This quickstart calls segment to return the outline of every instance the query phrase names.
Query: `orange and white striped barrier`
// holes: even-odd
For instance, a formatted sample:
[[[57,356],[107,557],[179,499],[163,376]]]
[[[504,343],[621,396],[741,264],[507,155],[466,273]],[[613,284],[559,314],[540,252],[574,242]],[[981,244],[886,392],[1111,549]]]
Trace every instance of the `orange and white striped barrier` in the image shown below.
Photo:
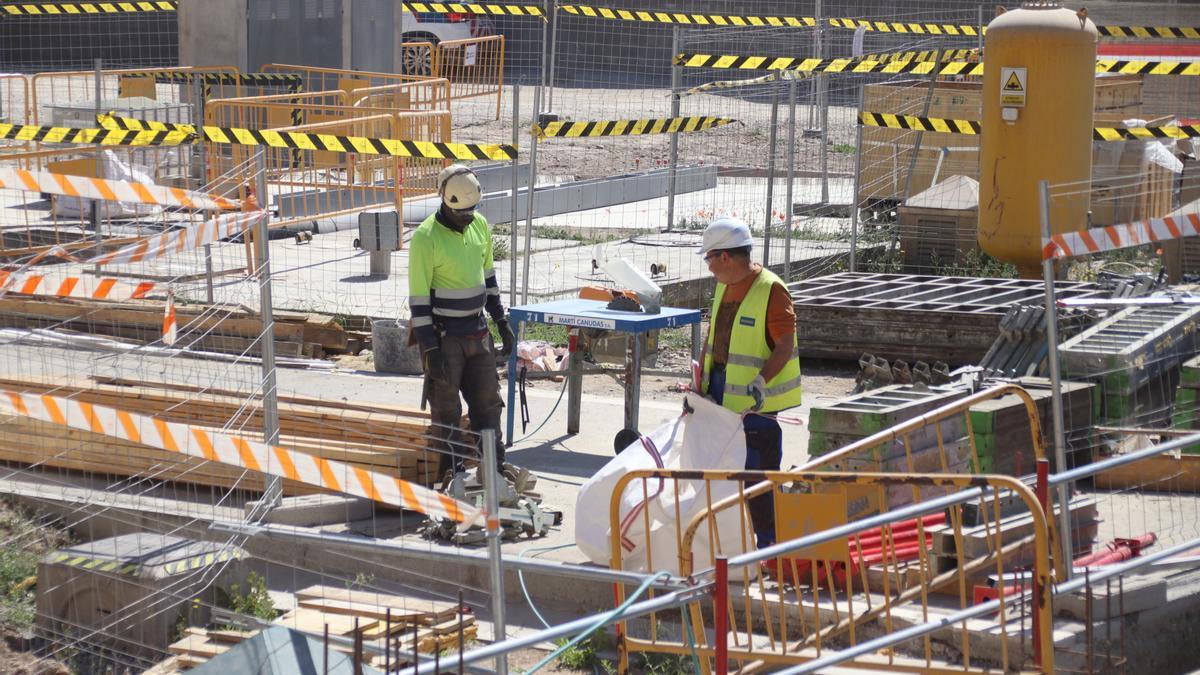
[[[341,462],[326,459],[234,435],[211,431],[183,424],[58,396],[0,391],[0,411],[83,430],[107,435],[191,457],[236,466],[253,471],[268,474],[418,512],[434,518],[468,522],[477,516],[478,511],[450,497],[413,483]]]
[[[1200,235],[1200,213],[1178,215],[1059,234],[1043,239],[1043,260],[1078,256],[1144,245],[1162,241]]]
[[[9,293],[24,295],[34,295],[105,300],[123,300],[145,298],[157,285],[152,282],[142,282],[135,284],[128,284],[115,278],[78,276],[54,277],[40,274],[11,272],[0,270],[0,288]]]
[[[255,211],[224,214],[203,222],[190,224],[181,229],[166,232],[141,239],[117,250],[88,260],[87,263],[101,265],[134,263],[164,257],[171,254],[200,249],[203,245],[240,234],[265,215],[263,211]]]
[[[177,340],[177,321],[173,293],[168,293],[167,301],[165,306],[161,342],[168,346],[173,346]]]
[[[241,209],[240,203],[220,196],[153,184],[95,178],[9,168],[0,168],[0,188],[14,189],[82,198],[163,206],[181,207],[194,210],[225,211]]]

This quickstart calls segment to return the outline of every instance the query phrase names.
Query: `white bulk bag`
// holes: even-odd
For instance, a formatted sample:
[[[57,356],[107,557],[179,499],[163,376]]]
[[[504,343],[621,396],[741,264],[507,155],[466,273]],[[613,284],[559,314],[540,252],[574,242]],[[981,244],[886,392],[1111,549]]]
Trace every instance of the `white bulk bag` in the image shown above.
[[[611,530],[609,517],[612,494],[620,477],[633,470],[656,468],[691,470],[744,470],[746,450],[741,416],[694,393],[685,398],[694,411],[667,422],[640,441],[633,443],[586,482],[580,490],[576,506],[575,534],[577,547],[594,563],[608,565],[611,559]],[[624,570],[646,572],[665,570],[675,574],[680,572],[676,526],[677,512],[680,518],[679,538],[693,517],[709,505],[703,480],[645,482],[636,480],[628,484],[621,499],[622,565]],[[748,515],[735,507],[723,510],[716,520],[720,552],[728,557],[744,552],[743,541],[752,546],[754,538]],[[694,539],[692,572],[712,567],[707,522],[698,529]],[[737,493],[736,481],[713,481],[711,488],[712,504]],[[648,518],[650,537],[645,536]]]

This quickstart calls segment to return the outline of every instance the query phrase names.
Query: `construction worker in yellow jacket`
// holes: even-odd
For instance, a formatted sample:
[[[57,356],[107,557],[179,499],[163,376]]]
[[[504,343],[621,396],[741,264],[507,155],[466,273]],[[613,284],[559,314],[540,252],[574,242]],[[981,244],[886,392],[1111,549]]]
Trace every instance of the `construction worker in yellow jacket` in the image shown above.
[[[801,404],[801,379],[794,307],[786,287],[778,276],[750,260],[752,243],[751,232],[745,223],[733,218],[721,218],[712,222],[703,233],[701,254],[717,281],[710,317],[710,327],[703,351],[701,387],[703,393],[730,410],[742,413],[747,449],[746,470],[780,470],[782,455],[782,431],[774,414]],[[750,500],[749,508],[758,546],[763,547],[776,542],[773,494],[768,494]]]
[[[491,233],[485,217],[476,210],[482,195],[479,181],[472,170],[459,164],[445,168],[437,177],[437,189],[442,202],[438,211],[424,220],[414,233],[409,248],[409,282],[412,336],[420,346],[436,442],[432,448],[440,453],[439,478],[456,465],[465,453],[453,440],[462,414],[460,395],[466,399],[471,430],[476,431],[489,428],[497,431],[497,461],[503,463],[504,452],[499,430],[503,405],[500,395],[493,341],[483,311],[492,317],[503,344],[503,356],[508,357],[516,340],[506,318],[494,270]]]

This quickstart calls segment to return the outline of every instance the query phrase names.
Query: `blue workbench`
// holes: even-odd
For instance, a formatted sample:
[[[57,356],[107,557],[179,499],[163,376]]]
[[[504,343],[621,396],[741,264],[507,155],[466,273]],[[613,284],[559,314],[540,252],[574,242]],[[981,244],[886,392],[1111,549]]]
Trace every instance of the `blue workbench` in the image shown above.
[[[693,358],[699,358],[700,336],[700,312],[696,310],[668,307],[663,307],[658,314],[612,310],[606,309],[606,302],[590,300],[572,299],[510,308],[510,320],[519,335],[523,323],[538,323],[579,328],[599,329],[630,334],[630,348],[626,350],[625,404],[625,428],[637,430],[640,389],[642,335],[654,330],[691,326]],[[567,373],[568,383],[568,434],[578,433],[582,392],[582,356],[576,349],[569,354],[570,361]],[[517,355],[515,349],[508,362],[507,430],[506,443],[511,446],[514,436]]]

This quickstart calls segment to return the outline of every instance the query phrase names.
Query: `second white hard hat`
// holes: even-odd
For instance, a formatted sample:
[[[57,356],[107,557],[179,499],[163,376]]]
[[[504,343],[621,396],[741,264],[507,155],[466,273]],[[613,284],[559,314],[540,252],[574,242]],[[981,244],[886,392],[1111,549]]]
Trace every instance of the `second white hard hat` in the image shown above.
[[[700,255],[704,255],[713,250],[722,250],[752,246],[753,241],[749,227],[739,219],[731,217],[722,217],[711,222],[703,233]]]
[[[474,172],[469,168],[460,164],[455,164],[447,167],[440,172],[437,179],[438,193],[442,200],[450,209],[463,210],[475,208],[481,200],[482,194],[480,184]]]

